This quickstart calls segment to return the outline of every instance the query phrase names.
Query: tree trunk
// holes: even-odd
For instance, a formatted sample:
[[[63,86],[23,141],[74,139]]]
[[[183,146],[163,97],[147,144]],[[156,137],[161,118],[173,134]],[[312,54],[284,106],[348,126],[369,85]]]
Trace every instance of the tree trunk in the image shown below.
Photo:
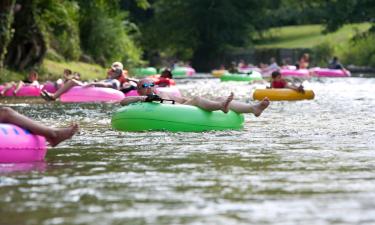
[[[47,49],[45,40],[36,20],[35,14],[35,0],[23,0],[19,2],[21,6],[20,11],[16,14],[13,25],[15,32],[11,42],[8,47],[8,53],[5,59],[5,63],[8,67],[13,68],[17,70],[23,70],[31,68],[36,65],[41,63],[43,59]]]
[[[4,65],[4,60],[5,56],[7,53],[7,49],[8,45],[12,38],[12,31],[11,26],[13,22],[14,16],[13,14],[14,10],[15,0],[2,0],[0,3],[0,70],[2,70]]]

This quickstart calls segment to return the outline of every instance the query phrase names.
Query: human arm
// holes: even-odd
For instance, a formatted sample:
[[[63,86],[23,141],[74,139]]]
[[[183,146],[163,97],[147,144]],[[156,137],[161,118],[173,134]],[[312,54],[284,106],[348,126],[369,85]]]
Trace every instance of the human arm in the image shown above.
[[[128,96],[130,97],[126,97],[119,103],[123,106],[129,105],[129,104],[137,102],[145,102],[147,97],[148,96]]]
[[[291,89],[292,89],[299,92],[304,93],[304,87],[302,85],[298,86],[297,86],[293,84],[288,84],[284,87]]]

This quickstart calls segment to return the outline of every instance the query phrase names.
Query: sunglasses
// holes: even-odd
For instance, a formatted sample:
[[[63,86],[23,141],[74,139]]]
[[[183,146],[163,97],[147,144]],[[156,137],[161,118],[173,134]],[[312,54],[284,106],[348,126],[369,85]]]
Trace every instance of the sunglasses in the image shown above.
[[[141,85],[143,86],[141,87],[146,88],[153,87],[156,85],[153,83],[145,83]]]

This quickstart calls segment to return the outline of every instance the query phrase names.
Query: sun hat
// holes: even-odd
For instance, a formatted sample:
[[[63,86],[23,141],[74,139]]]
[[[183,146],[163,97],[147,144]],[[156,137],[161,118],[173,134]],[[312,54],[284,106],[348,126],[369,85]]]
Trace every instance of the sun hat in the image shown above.
[[[119,69],[123,70],[123,64],[120,62],[115,62],[113,63],[112,63],[111,67],[114,71],[116,68],[121,68]]]

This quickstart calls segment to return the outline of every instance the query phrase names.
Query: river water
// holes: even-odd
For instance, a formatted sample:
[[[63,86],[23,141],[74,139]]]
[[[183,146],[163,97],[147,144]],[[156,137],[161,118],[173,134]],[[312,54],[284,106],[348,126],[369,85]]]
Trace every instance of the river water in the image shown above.
[[[246,124],[244,130],[196,133],[180,133],[158,132],[129,133],[112,130],[110,124],[111,113],[120,107],[115,104],[77,104],[45,103],[39,99],[1,100],[1,104],[9,106],[41,122],[54,126],[66,126],[71,121],[79,121],[81,132],[71,140],[49,149],[45,162],[25,164],[1,164],[0,169],[0,224],[36,224],[41,225],[64,224],[283,224],[375,224],[375,78],[354,78],[323,79],[304,82],[305,87],[313,89],[316,95],[314,101],[272,102],[269,108],[258,119],[252,115],[245,115]],[[208,97],[225,96],[233,91],[237,100],[248,101],[252,89],[259,86],[232,82],[222,83],[217,79],[177,80],[182,93],[188,96],[199,95]]]

